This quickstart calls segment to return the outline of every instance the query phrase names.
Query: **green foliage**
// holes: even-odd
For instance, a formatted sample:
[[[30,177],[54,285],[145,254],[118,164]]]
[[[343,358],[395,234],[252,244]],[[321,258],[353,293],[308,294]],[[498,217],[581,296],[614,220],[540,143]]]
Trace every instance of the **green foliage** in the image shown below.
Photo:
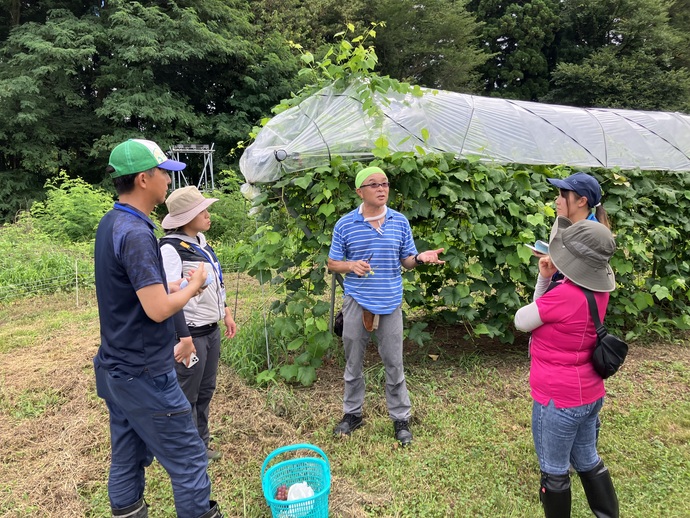
[[[244,136],[251,126],[251,122],[263,116],[277,100],[289,94],[296,74],[296,60],[280,37],[272,32],[261,32],[251,24],[247,2],[241,0],[230,2],[216,0],[205,2],[166,2],[164,7],[124,1],[109,2],[105,22],[108,39],[108,57],[99,68],[99,84],[109,92],[97,110],[96,114],[116,127],[96,143],[97,150],[108,150],[114,142],[133,135],[143,133],[163,146],[177,142],[215,142],[218,157],[223,161],[232,144]]]
[[[27,21],[13,28],[6,41],[0,42],[0,139],[6,143],[0,153],[0,171],[12,171],[14,175],[36,176],[40,184],[60,169],[73,165],[74,169],[100,170],[88,156],[92,144],[105,130],[104,122],[93,116],[99,100],[94,84],[86,81],[92,74],[97,61],[94,57],[98,52],[97,45],[102,36],[100,21],[92,12],[73,13],[64,9],[56,9],[43,14],[43,21]]]
[[[249,321],[239,326],[236,336],[231,340],[223,339],[221,346],[221,360],[232,367],[235,372],[246,381],[250,383],[266,384],[272,377],[268,368],[267,353],[273,361],[280,361],[284,350],[277,341],[271,325],[265,325],[263,315],[259,312],[253,312]],[[268,352],[266,347],[267,340],[269,345]]]
[[[21,15],[10,31],[0,21],[0,141],[4,142],[0,154],[0,191],[14,195],[1,197],[0,218],[11,219],[22,205],[22,197],[38,198],[39,187],[61,169],[94,184],[102,180],[109,150],[117,143],[129,137],[144,137],[157,141],[164,150],[173,143],[215,143],[217,166],[228,166],[228,152],[278,100],[289,95],[297,84],[297,60],[277,30],[262,30],[252,24],[247,0],[191,2],[135,2],[113,0],[106,2],[21,2]],[[32,184],[24,184],[24,178],[36,178]]]
[[[606,207],[615,223],[614,229],[619,249],[611,262],[616,275],[618,288],[612,295],[612,304],[607,316],[607,323],[629,330],[628,337],[633,338],[643,336],[650,332],[669,338],[673,336],[674,329],[687,329],[690,325],[690,287],[685,283],[690,276],[690,246],[686,238],[690,225],[687,215],[690,209],[690,178],[684,173],[638,171],[613,174],[608,186],[604,186],[606,194]]]
[[[101,218],[113,205],[113,198],[110,193],[92,186],[79,178],[70,179],[65,171],[61,171],[58,176],[46,182],[47,195],[45,201],[35,202],[31,208],[31,214],[38,229],[53,237],[63,241],[80,242],[94,240],[96,229]]]
[[[564,28],[560,44],[563,58],[553,72],[553,86],[548,95],[542,97],[542,101],[581,106],[598,106],[649,110],[686,111],[690,109],[690,72],[686,69],[688,40],[687,29],[679,20],[675,26],[669,19],[669,11],[674,3],[667,0],[633,0],[611,1],[588,0],[584,2],[565,2],[562,17]]]
[[[670,25],[684,35],[686,44],[680,47],[678,55],[674,58],[674,65],[690,68],[690,54],[688,42],[690,42],[690,0],[677,0],[670,6],[669,13],[669,19]]]
[[[34,222],[30,216],[24,214],[18,222],[0,227],[0,247],[5,251],[0,258],[0,299],[7,300],[34,294],[74,290],[77,279],[80,286],[93,285],[92,243],[72,243],[67,240],[61,241],[35,228]],[[75,271],[79,276],[75,280]]]
[[[334,84],[336,88],[343,89],[360,79],[364,79],[357,93],[365,111],[371,115],[379,111],[373,96],[374,92],[384,93],[390,90],[406,93],[410,91],[410,85],[391,78],[373,73],[379,61],[373,43],[377,29],[385,24],[372,22],[370,27],[361,34],[351,37],[356,31],[354,24],[347,24],[346,30],[334,35],[339,39],[337,43],[327,48],[322,58],[318,61],[312,52],[305,50],[301,44],[290,42],[291,47],[299,52],[303,67],[298,74],[309,82],[289,99],[285,99],[271,111],[277,114],[297,105],[304,99],[312,95],[327,85]]]
[[[484,22],[481,38],[484,48],[492,55],[481,70],[485,93],[496,96],[586,107],[595,106],[651,110],[688,111],[690,104],[690,74],[687,69],[689,41],[686,2],[673,2],[669,0],[538,0],[526,1],[470,0],[467,8]]]
[[[305,48],[316,49],[321,49],[333,42],[333,34],[337,33],[347,22],[359,25],[364,24],[362,10],[367,3],[363,0],[352,0],[345,2],[338,0],[311,0],[307,3],[302,0],[253,0],[250,5],[255,17],[255,23],[261,26],[263,31],[279,31],[287,41],[301,42]]]
[[[375,2],[356,0],[345,2],[334,0],[313,0],[307,3],[300,0],[257,0],[251,3],[258,22],[283,33],[287,40],[300,43],[304,48],[313,49],[315,55],[322,55],[339,37],[333,37],[346,23],[358,28],[370,26],[370,21],[384,21],[376,25],[376,52],[379,58],[379,71],[381,75],[430,87],[459,91],[476,90],[476,70],[488,57],[478,46],[479,24],[472,14],[468,12],[464,1],[446,0],[429,0],[421,4],[408,0],[386,0]]]
[[[478,41],[480,26],[473,14],[467,11],[466,3],[453,0],[428,0],[422,3],[411,0],[383,0],[376,2],[370,2],[362,15],[372,20],[384,20],[386,24],[377,31],[376,50],[380,60],[379,73],[426,87],[465,92],[478,90],[478,68],[489,59],[489,55],[479,49]]]
[[[15,171],[10,170],[0,171],[0,222],[5,221],[12,222],[21,212],[29,210],[34,200],[39,199],[43,196],[43,180],[37,175],[32,175],[20,174]]]
[[[509,1],[487,0],[469,0],[468,9],[484,22],[481,38],[489,59],[481,69],[484,89],[488,95],[533,101],[546,94],[549,89],[549,76],[553,65],[554,43],[561,23],[559,15],[561,2],[554,0]]]
[[[423,329],[430,318],[466,327],[466,339],[483,335],[506,343],[514,340],[513,318],[516,310],[530,300],[537,274],[536,265],[530,250],[524,244],[548,237],[555,213],[552,202],[555,193],[546,178],[571,174],[571,169],[518,166],[498,166],[441,155],[412,156],[403,152],[372,162],[383,168],[392,183],[389,206],[405,214],[410,220],[419,250],[444,247],[445,267],[422,267],[404,273],[404,298],[408,306],[426,315],[409,329],[408,338],[420,344],[430,336]],[[631,172],[626,178],[615,172],[595,171],[605,189],[605,205],[614,223],[619,247],[612,261],[620,287],[613,295],[606,322],[612,330],[627,331],[630,339],[650,330],[669,337],[672,329],[690,326],[689,291],[685,281],[690,275],[690,249],[684,237],[690,229],[686,214],[690,208],[690,180],[680,174]],[[247,270],[269,282],[285,284],[288,298],[273,309],[284,315],[276,318],[274,328],[304,366],[317,359],[332,343],[326,329],[327,305],[322,301],[328,282],[325,270],[332,229],[337,219],[358,205],[352,185],[359,164],[347,165],[337,157],[329,166],[285,177],[275,184],[264,204],[264,212],[286,210],[296,218],[283,227],[263,225],[256,234],[254,247],[245,249]],[[293,366],[283,372],[294,378],[297,368]]]
[[[246,199],[236,190],[228,191],[222,188],[210,194],[219,199],[209,209],[212,221],[211,228],[205,234],[208,240],[213,243],[222,243],[229,246],[242,241],[248,241],[256,229],[255,220],[248,215],[249,205]]]

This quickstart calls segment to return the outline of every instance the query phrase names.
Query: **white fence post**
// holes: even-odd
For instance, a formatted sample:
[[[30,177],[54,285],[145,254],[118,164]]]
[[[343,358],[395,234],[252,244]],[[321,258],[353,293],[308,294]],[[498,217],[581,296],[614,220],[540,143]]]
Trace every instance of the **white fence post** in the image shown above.
[[[75,283],[76,301],[76,305],[78,308],[79,304],[79,296],[78,275],[78,260],[75,260]]]

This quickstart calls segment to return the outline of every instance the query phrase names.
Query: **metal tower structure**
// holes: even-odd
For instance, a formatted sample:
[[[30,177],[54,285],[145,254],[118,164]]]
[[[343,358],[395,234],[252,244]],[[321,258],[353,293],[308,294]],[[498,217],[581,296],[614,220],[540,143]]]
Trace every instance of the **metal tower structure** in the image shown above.
[[[171,157],[175,160],[180,161],[180,154],[203,154],[203,167],[197,185],[198,190],[208,192],[214,190],[213,161],[214,144],[209,145],[189,144],[179,144],[171,146],[170,151]],[[186,169],[185,171],[172,172],[172,189],[190,185],[184,173],[190,176],[190,171]]]

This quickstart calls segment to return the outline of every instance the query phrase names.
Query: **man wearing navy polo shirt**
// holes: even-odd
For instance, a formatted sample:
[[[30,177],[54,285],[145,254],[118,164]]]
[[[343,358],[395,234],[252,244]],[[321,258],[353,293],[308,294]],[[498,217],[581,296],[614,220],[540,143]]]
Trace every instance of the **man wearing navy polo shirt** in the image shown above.
[[[343,418],[333,431],[336,436],[349,434],[362,425],[362,410],[365,392],[363,369],[364,354],[372,331],[376,334],[379,352],[385,368],[386,383],[385,388],[387,408],[394,425],[394,436],[404,447],[412,441],[412,434],[409,429],[411,407],[403,369],[402,277],[401,266],[411,269],[420,264],[444,264],[437,256],[443,249],[417,253],[408,219],[400,213],[387,207],[389,184],[385,173],[379,167],[368,167],[358,173],[355,180],[356,192],[363,201],[359,207],[341,218],[335,225],[328,261],[329,271],[344,274],[343,327],[343,342],[346,359],[344,378]]]
[[[191,407],[178,384],[174,367],[175,330],[172,319],[200,289],[206,278],[203,262],[192,275],[184,289],[178,289],[181,281],[174,284],[175,293],[169,293],[160,252],[149,215],[157,205],[164,202],[171,181],[168,172],[183,170],[186,164],[168,159],[154,141],[131,139],[115,147],[110,156],[108,169],[120,199],[100,221],[95,240],[95,275],[101,333],[101,345],[94,359],[97,393],[106,403],[110,415],[111,461],[108,490],[113,516],[139,518],[148,517],[147,505],[144,500],[145,468],[156,457],[171,477],[177,516],[187,518],[221,518],[216,502],[210,501],[210,482],[207,472],[206,448],[192,420]]]

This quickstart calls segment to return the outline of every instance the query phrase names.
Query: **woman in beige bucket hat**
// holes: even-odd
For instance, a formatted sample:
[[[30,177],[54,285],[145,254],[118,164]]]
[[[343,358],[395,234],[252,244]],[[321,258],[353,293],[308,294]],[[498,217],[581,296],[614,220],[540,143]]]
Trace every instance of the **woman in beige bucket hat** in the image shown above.
[[[203,233],[210,228],[211,222],[208,207],[219,199],[204,197],[194,185],[174,190],[165,201],[169,212],[161,223],[167,234],[159,240],[168,282],[179,280],[198,267],[199,262],[204,262],[211,281],[197,297],[192,298],[183,310],[184,318],[176,318],[176,330],[180,343],[193,342],[198,360],[195,364],[192,356],[184,358],[175,349],[176,369],[180,385],[192,407],[192,414],[200,435],[206,445],[209,460],[219,459],[223,454],[210,448],[210,434],[208,425],[209,407],[216,385],[217,370],[220,357],[221,336],[218,321],[223,319],[226,338],[234,338],[236,331],[236,325],[230,310],[225,303],[226,296],[221,265]]]

